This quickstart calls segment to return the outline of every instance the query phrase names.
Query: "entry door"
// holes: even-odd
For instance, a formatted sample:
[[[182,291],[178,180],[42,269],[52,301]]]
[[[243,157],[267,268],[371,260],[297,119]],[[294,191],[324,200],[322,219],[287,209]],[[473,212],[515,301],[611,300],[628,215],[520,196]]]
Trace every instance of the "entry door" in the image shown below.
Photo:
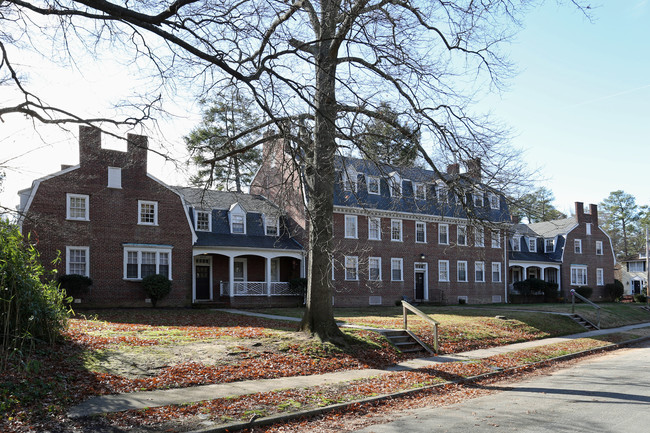
[[[641,292],[641,281],[637,280],[633,280],[632,283],[633,294],[640,294]]]
[[[424,299],[425,274],[424,272],[416,272],[415,275],[415,299],[420,300]]]
[[[210,266],[202,265],[195,265],[196,273],[195,279],[196,287],[196,300],[211,300],[210,291]]]

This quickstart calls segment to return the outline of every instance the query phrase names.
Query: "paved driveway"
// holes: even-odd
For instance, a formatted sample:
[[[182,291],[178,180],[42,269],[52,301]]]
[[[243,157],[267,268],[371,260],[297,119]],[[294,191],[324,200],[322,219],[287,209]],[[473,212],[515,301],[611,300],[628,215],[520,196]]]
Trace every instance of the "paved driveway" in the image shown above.
[[[650,432],[650,342],[646,342],[635,348],[619,350],[548,375],[524,381],[496,386],[501,392],[447,407],[428,409],[419,409],[407,412],[409,416],[401,417],[390,423],[368,427],[359,431],[368,433],[467,432],[607,432],[642,433]]]

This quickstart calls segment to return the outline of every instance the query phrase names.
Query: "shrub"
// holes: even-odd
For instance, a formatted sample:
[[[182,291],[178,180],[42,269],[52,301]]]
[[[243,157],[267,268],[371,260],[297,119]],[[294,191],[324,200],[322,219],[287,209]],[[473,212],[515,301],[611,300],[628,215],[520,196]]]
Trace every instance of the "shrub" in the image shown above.
[[[634,297],[635,302],[642,303],[646,303],[647,301],[647,297],[645,294],[641,293],[642,294],[635,294]]]
[[[577,293],[585,298],[589,299],[591,297],[593,293],[593,289],[587,286],[580,286],[575,289],[576,293]]]
[[[79,298],[83,295],[89,292],[89,288],[92,284],[92,279],[86,276],[78,274],[65,274],[58,277],[58,282],[60,288],[65,290],[66,295],[75,298]]]
[[[621,281],[615,279],[613,283],[606,284],[605,287],[610,299],[613,301],[619,300],[623,296],[624,292],[624,287]]]
[[[304,296],[306,294],[307,286],[307,279],[305,278],[294,278],[289,281],[289,287],[291,292],[295,294],[302,295]]]
[[[556,299],[558,294],[559,285],[557,283],[549,282],[545,282],[545,285],[543,289],[544,295],[544,296],[547,300]]]
[[[517,291],[522,295],[529,295],[531,292],[530,282],[527,278],[527,280],[523,280],[519,281],[513,283],[513,288]]]
[[[171,291],[171,282],[167,276],[156,274],[147,276],[142,279],[142,285],[147,295],[151,300],[152,305],[155,309],[158,301],[164,299]]]
[[[0,219],[0,330],[0,370],[5,369],[9,357],[13,354],[24,357],[28,355],[24,350],[32,347],[38,341],[52,343],[58,339],[61,331],[65,328],[70,311],[66,304],[64,294],[60,291],[53,278],[54,274],[48,273],[40,263],[38,253],[32,245],[24,239],[16,226]]]

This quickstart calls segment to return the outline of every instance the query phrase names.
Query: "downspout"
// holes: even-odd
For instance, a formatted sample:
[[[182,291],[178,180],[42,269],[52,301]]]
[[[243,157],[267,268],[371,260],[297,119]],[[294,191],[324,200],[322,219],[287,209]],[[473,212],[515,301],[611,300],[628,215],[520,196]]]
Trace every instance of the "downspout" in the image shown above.
[[[508,301],[508,278],[507,278],[509,271],[509,267],[507,255],[507,242],[508,240],[507,231],[504,231],[504,240],[503,244],[504,252],[504,296],[505,302],[507,305]]]

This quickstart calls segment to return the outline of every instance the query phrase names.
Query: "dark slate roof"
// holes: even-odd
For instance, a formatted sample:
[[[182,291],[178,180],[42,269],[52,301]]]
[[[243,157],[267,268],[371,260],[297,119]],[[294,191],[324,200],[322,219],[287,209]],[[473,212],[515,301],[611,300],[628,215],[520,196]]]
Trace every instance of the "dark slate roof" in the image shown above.
[[[187,204],[193,209],[210,211],[212,220],[212,232],[196,231],[197,239],[195,246],[234,247],[247,248],[303,250],[302,246],[295,240],[289,236],[281,210],[262,196],[250,194],[210,190],[187,187],[173,187],[184,197]],[[246,234],[232,234],[230,228],[229,211],[235,204],[239,204],[246,212]],[[264,216],[273,218],[280,217],[280,236],[266,236],[264,229]],[[194,224],[194,213],[190,211],[190,218]]]
[[[509,251],[509,260],[518,261],[557,262],[561,262],[563,252],[566,240],[565,236],[568,230],[571,226],[567,225],[563,220],[557,220],[563,223],[553,224],[553,221],[548,223],[522,224],[515,225],[515,234],[523,236],[520,240],[520,251]],[[550,253],[545,253],[545,239],[554,238],[556,242],[554,251]],[[558,237],[550,230],[543,230],[542,233],[534,229],[540,227],[543,229],[555,227],[568,227],[566,232],[558,232]],[[535,237],[537,242],[536,246],[537,252],[530,252],[526,238]]]
[[[282,213],[280,209],[262,196],[253,194],[231,192],[227,191],[207,190],[202,188],[184,187],[171,187],[182,195],[189,206],[195,209],[210,209],[229,210],[236,202],[247,212],[278,216]]]
[[[447,202],[439,202],[436,196],[434,184],[438,181],[451,181],[453,176],[443,175],[444,179],[436,175],[432,170],[410,167],[396,167],[384,165],[361,159],[344,157],[339,157],[336,161],[336,169],[341,172],[353,169],[357,172],[357,191],[345,191],[341,182],[336,183],[334,191],[334,206],[354,207],[411,213],[425,215],[433,215],[452,218],[468,218],[468,213],[462,205],[456,202],[452,194],[449,194]],[[455,179],[458,185],[466,189],[466,203],[472,203],[471,192],[482,191],[484,195],[484,206],[479,209],[474,209],[475,215],[471,216],[494,222],[509,222],[510,218],[506,201],[504,197],[485,185],[473,183],[466,175],[456,175]],[[402,197],[390,197],[388,176],[396,171],[402,179]],[[380,195],[367,193],[366,176],[375,176],[380,178]],[[415,199],[413,182],[421,182],[426,184],[427,200]],[[497,193],[500,201],[500,210],[490,209],[487,192]]]

